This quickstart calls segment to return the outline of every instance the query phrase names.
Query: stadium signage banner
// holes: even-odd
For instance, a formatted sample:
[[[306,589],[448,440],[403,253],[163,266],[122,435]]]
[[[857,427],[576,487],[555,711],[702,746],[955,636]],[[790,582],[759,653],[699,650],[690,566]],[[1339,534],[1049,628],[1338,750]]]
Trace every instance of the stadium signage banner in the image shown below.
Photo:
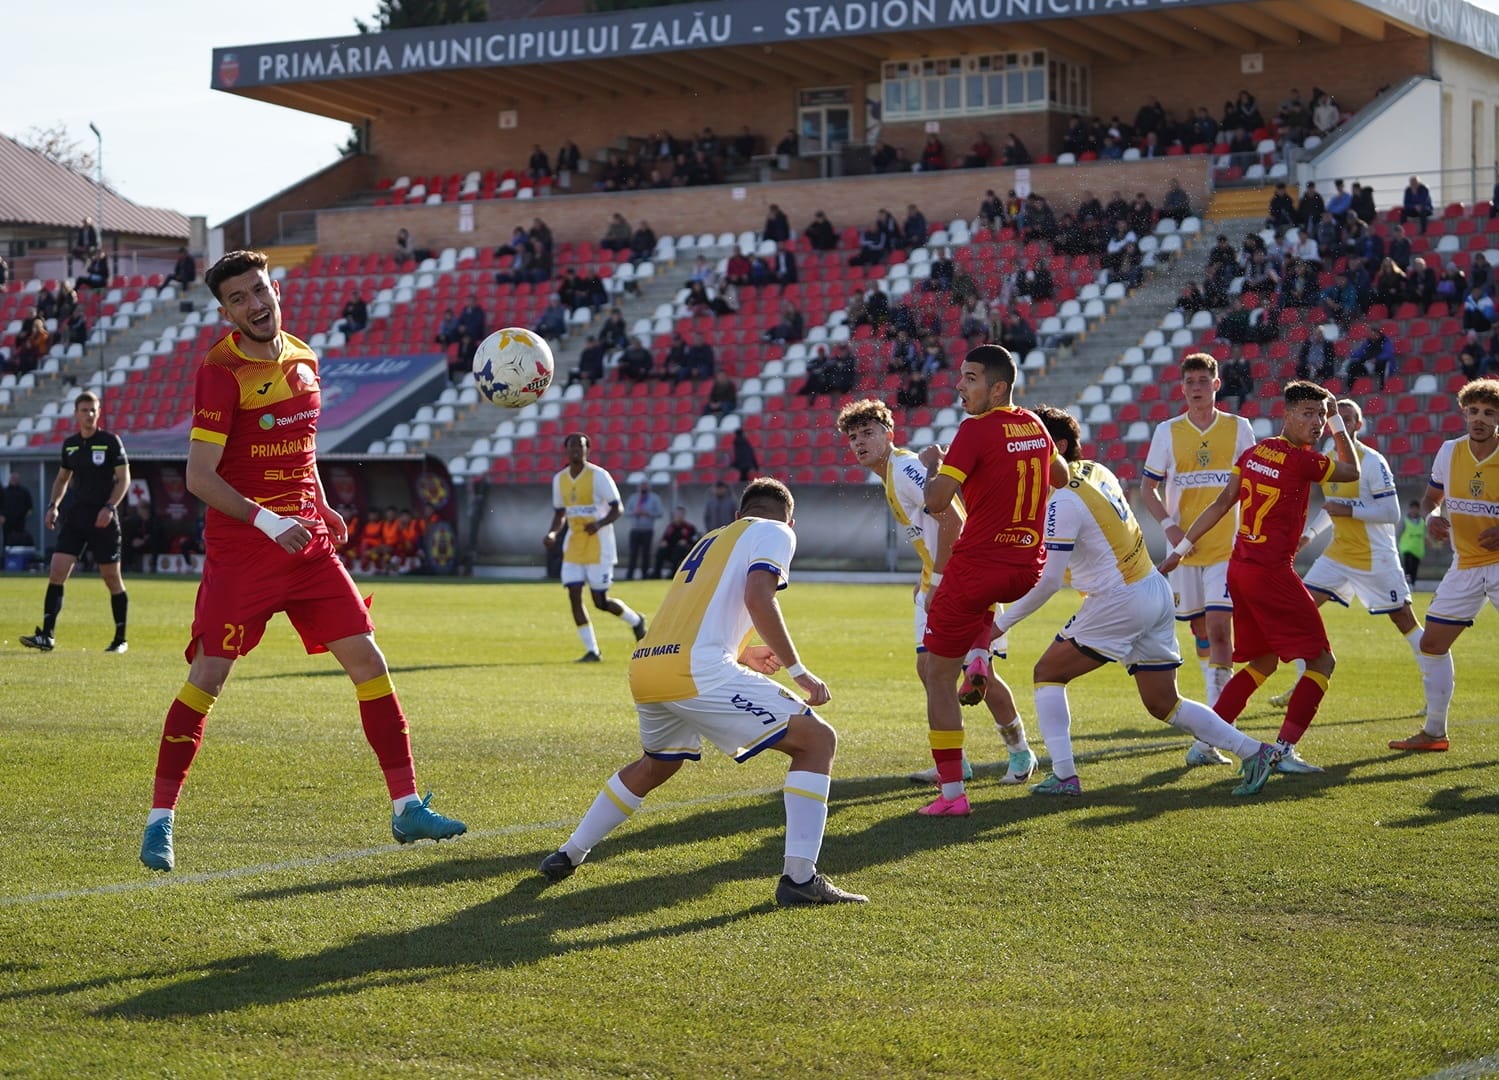
[[[1489,56],[1499,56],[1499,14],[1482,9],[1463,0],[1359,0],[1365,6],[1423,30],[1434,36],[1463,45]]]
[[[1007,23],[1212,6],[1240,0],[848,0],[811,4],[801,0],[746,0],[735,4],[709,4],[706,10],[691,8],[640,9],[604,15],[463,24],[321,40],[215,49],[212,86],[223,90],[308,81],[424,73],[470,68],[614,58],[693,49],[753,45],[904,30],[957,28]]]

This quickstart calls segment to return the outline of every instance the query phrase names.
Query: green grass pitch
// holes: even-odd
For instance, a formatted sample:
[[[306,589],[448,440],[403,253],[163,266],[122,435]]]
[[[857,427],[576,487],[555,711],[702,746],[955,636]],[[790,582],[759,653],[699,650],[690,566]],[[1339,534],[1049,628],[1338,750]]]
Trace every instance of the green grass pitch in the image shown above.
[[[177,815],[177,873],[155,878],[136,862],[162,715],[181,682],[193,583],[134,578],[129,655],[103,655],[111,630],[104,588],[92,577],[71,581],[54,654],[19,647],[41,611],[41,579],[0,577],[0,714],[5,822],[0,854],[0,1076],[951,1077],[1469,1077],[1499,1072],[1499,614],[1488,610],[1457,646],[1451,753],[1407,757],[1384,745],[1418,728],[1422,694],[1412,657],[1386,618],[1324,608],[1340,667],[1302,750],[1326,775],[1274,777],[1259,799],[1233,799],[1230,769],[1185,769],[1186,738],[1145,715],[1125,674],[1107,668],[1071,688],[1083,799],[1043,801],[980,772],[970,819],[921,819],[915,812],[929,794],[903,778],[927,763],[923,699],[913,673],[908,587],[798,583],[781,597],[804,659],[834,691],[823,713],[841,734],[822,869],[869,906],[779,911],[770,901],[781,858],[783,756],[771,753],[740,767],[716,755],[685,768],[567,882],[546,887],[535,864],[562,841],[611,771],[639,752],[624,670],[632,638],[616,619],[598,624],[604,664],[573,666],[581,649],[557,586],[380,582],[372,586],[378,634],[410,720],[420,783],[471,831],[455,843],[398,848],[388,834],[389,805],[346,679],[328,657],[305,657],[283,619],[236,672],[214,713]],[[1041,752],[1030,704],[1030,665],[1078,602],[1066,593],[1014,633],[1007,676]],[[968,710],[970,754],[986,765],[1003,756],[986,712]],[[1241,721],[1262,737],[1279,724],[1264,698],[1288,685],[1280,673]],[[660,601],[663,584],[621,582],[614,592],[648,614]],[[1188,663],[1182,689],[1201,698],[1201,673]]]

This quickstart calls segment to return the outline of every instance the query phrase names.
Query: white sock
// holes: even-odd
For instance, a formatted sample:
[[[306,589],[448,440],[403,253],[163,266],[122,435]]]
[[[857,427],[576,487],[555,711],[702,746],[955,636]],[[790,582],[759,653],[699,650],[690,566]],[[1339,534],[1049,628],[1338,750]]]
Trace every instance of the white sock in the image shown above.
[[[599,651],[596,637],[593,626],[590,621],[577,627],[578,634],[587,651],[591,653],[596,653]]]
[[[1029,749],[1024,724],[1021,717],[1017,716],[1007,724],[996,723],[997,728],[1008,750],[1012,752],[1022,752]]]
[[[421,800],[415,793],[392,800],[393,807],[393,811],[396,815],[400,815],[408,806],[413,804],[420,805]]]
[[[1204,679],[1205,689],[1205,695],[1211,693],[1212,681],[1212,666],[1210,660],[1206,657],[1199,656],[1198,661]]]
[[[628,606],[616,598],[615,602],[619,604],[622,610],[619,614],[620,618],[632,627],[638,626],[643,621],[641,616]]]
[[[990,656],[990,651],[986,648],[978,649],[970,648],[965,656],[964,663],[965,668],[976,659],[983,658],[987,660]]]
[[[1070,735],[1070,716],[1066,688],[1061,685],[1046,685],[1035,688],[1034,695],[1037,720],[1042,739],[1051,761],[1053,774],[1061,781],[1076,776],[1076,772]]]
[[[827,802],[830,785],[830,775],[798,770],[788,771],[783,791],[783,798],[786,814],[786,835],[783,873],[794,882],[805,883],[816,874],[816,862],[824,835],[828,809]]]
[[[966,783],[960,780],[959,781],[950,783],[942,783],[939,785],[942,798],[951,801],[965,794],[966,790]]]
[[[1208,692],[1208,708],[1214,707],[1224,688],[1232,676],[1232,666],[1220,665],[1209,665],[1207,682]]]
[[[1298,681],[1304,676],[1307,669],[1307,663],[1305,659],[1298,658],[1293,661],[1296,669],[1295,679],[1293,681],[1293,688]]]
[[[147,825],[151,825],[162,819],[174,820],[176,810],[168,808],[151,808],[148,813]]]
[[[1228,724],[1209,708],[1200,703],[1187,699],[1182,699],[1173,713],[1166,719],[1167,723],[1194,736],[1199,742],[1228,751],[1241,759],[1253,755],[1261,745],[1259,741]]]
[[[1421,655],[1419,646],[1421,638],[1424,632],[1424,628],[1418,624],[1408,633],[1404,637],[1414,656],[1418,664],[1420,663]]]
[[[592,848],[615,828],[627,820],[640,806],[644,798],[628,790],[617,772],[610,778],[572,834],[561,848],[575,865],[580,864]]]
[[[1423,730],[1429,735],[1439,738],[1446,737],[1447,731],[1448,712],[1455,685],[1455,667],[1450,651],[1439,656],[1434,656],[1422,653],[1419,657],[1423,688],[1426,700],[1426,718]]]

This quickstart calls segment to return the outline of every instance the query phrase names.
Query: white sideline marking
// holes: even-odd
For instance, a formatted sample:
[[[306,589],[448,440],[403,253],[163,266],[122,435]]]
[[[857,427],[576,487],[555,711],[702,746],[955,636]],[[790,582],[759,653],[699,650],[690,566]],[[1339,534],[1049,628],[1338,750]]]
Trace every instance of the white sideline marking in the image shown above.
[[[1499,1075],[1499,1052],[1450,1066],[1427,1076],[1422,1080],[1474,1080],[1478,1078]]]
[[[184,874],[151,872],[151,878],[91,887],[0,898],[0,908],[65,901],[89,897],[126,894],[144,891],[226,881],[266,874],[325,866],[397,852],[407,845],[392,843],[323,855],[216,871]],[[757,796],[771,795],[781,790],[780,786],[733,791],[644,807],[640,813],[657,813]],[[565,821],[523,823],[487,830],[471,830],[464,835],[478,838],[504,837],[542,830],[563,830],[576,823],[573,819]],[[1094,760],[1121,753],[1149,752],[1184,745],[1179,739],[1150,743],[1136,742],[1075,754],[1075,760]],[[905,774],[896,776],[846,777],[845,782],[902,779]],[[1442,1075],[1441,1080],[1457,1080],[1471,1074],[1453,1074],[1452,1078]]]

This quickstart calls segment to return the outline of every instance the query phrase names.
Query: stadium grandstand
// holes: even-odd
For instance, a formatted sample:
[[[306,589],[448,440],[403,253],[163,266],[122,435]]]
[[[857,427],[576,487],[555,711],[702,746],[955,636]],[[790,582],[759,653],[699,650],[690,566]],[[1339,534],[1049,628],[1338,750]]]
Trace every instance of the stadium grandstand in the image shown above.
[[[324,416],[321,445],[351,463],[397,462],[412,490],[451,492],[472,525],[466,556],[481,564],[532,562],[564,431],[586,429],[618,481],[644,476],[692,508],[728,470],[735,431],[746,433],[764,470],[798,488],[801,553],[813,564],[885,568],[896,549],[879,544],[885,502],[839,441],[832,419],[840,400],[875,393],[896,405],[902,442],[946,441],[962,418],[944,375],[973,340],[1015,332],[1026,402],[1066,405],[1081,419],[1089,453],[1134,480],[1154,423],[1180,411],[1179,361],[1191,351],[1244,362],[1248,388],[1227,403],[1268,434],[1305,342],[1325,338],[1338,362],[1327,383],[1358,398],[1369,420],[1363,436],[1388,455],[1406,490],[1419,488],[1437,443],[1450,436],[1464,335],[1464,294],[1421,295],[1334,312],[1324,296],[1347,275],[1373,278],[1368,235],[1387,251],[1399,230],[1437,279],[1499,262],[1492,201],[1499,134],[1499,18],[1458,0],[1432,5],[1386,0],[1237,0],[1208,4],[1147,0],[914,0],[816,5],[756,1],[594,13],[552,3],[537,15],[341,38],[221,47],[211,59],[214,88],[358,125],[361,150],[221,224],[206,238],[206,256],[246,245],[270,250],[282,284],[287,328],[318,347],[344,407]],[[67,432],[69,385],[102,388],[107,424],[168,459],[186,434],[186,375],[219,329],[210,299],[162,292],[157,276],[116,273],[105,292],[96,355],[55,353],[0,392],[0,459],[44,461]],[[488,328],[537,324],[563,304],[554,387],[538,406],[511,415],[485,406],[463,373],[444,320],[474,305]],[[706,345],[738,391],[728,415],[706,415],[707,380],[669,377],[679,343]],[[1246,240],[1313,266],[1314,291],[1293,301],[1256,277]],[[6,357],[14,355],[21,308],[66,275],[35,262],[5,287]],[[1211,306],[1182,309],[1182,292],[1208,278],[1216,236],[1228,236],[1235,260]],[[1373,213],[1337,204],[1335,235],[1306,259],[1338,180],[1367,190]],[[1374,327],[1396,344],[1396,366],[1383,378],[1348,363]],[[607,333],[617,307],[625,340],[607,342],[602,378],[569,381],[585,347]],[[96,193],[75,176],[54,214],[75,229]],[[390,477],[359,491],[358,508],[398,501],[422,510]],[[654,377],[625,378],[631,341],[651,357]],[[1405,211],[1413,175],[1428,194],[1430,214]],[[851,380],[817,389],[830,360],[851,366]],[[1271,200],[1284,190],[1291,220],[1275,221]],[[803,321],[797,334],[781,333],[788,304]],[[110,230],[127,228],[124,208],[105,210]],[[346,322],[355,300],[368,309],[363,326]],[[177,232],[131,234],[173,243],[187,231]]]

